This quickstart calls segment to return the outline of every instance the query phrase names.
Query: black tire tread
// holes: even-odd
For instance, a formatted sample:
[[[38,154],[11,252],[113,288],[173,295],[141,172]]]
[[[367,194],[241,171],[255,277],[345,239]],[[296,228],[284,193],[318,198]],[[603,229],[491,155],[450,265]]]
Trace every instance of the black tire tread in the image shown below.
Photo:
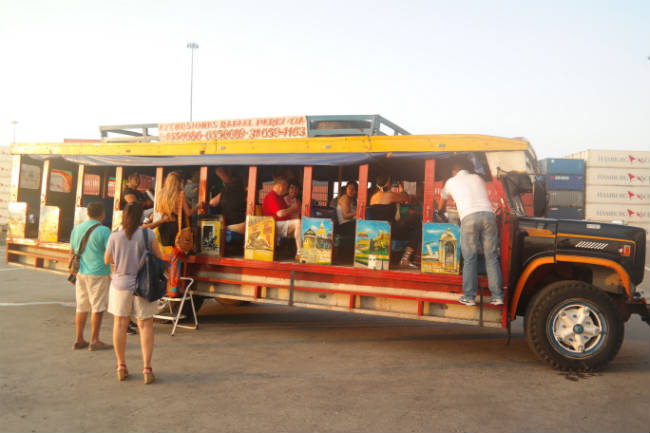
[[[526,311],[525,324],[525,333],[528,344],[531,349],[540,359],[549,364],[553,368],[563,371],[590,372],[602,370],[614,359],[621,347],[624,337],[624,328],[622,316],[615,302],[609,295],[589,284],[582,281],[572,280],[565,280],[552,283],[542,289],[529,303]],[[553,357],[554,352],[546,347],[546,335],[539,335],[540,327],[535,325],[541,320],[540,316],[543,312],[551,309],[553,304],[567,292],[577,292],[583,291],[587,298],[591,297],[600,302],[612,314],[608,338],[614,338],[614,340],[607,342],[608,348],[603,355],[598,357],[597,362],[581,360],[568,360],[561,362]]]

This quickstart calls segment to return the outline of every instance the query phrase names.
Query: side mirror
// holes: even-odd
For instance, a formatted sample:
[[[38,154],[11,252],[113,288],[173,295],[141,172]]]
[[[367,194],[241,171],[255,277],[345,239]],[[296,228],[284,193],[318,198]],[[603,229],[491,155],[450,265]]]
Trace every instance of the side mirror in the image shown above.
[[[545,181],[543,176],[536,176],[533,185],[533,211],[535,217],[542,217],[546,215],[547,205],[548,201],[547,196]]]

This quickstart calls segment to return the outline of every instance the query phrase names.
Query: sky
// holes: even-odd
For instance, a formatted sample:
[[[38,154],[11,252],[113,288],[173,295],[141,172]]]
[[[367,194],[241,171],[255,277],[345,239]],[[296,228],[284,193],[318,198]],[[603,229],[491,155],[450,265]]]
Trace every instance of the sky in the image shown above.
[[[588,149],[650,150],[650,2],[646,0],[605,1],[597,0],[476,0],[312,1],[82,0],[0,0],[0,52],[3,58],[0,74],[0,146],[15,142],[59,142],[66,138],[98,138],[100,125],[189,121],[190,101],[191,51],[186,46],[190,40],[200,44],[194,55],[192,112],[193,121],[299,115],[380,114],[413,134],[483,134],[504,137],[523,137],[530,141],[539,158],[558,157]]]

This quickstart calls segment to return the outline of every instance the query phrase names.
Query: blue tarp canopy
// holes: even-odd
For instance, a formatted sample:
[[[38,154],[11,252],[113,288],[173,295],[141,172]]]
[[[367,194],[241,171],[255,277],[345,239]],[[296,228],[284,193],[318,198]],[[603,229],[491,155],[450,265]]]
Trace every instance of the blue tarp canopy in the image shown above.
[[[303,165],[324,166],[357,165],[380,160],[405,158],[421,160],[446,158],[459,152],[396,152],[394,153],[306,153],[284,154],[220,154],[198,155],[161,156],[91,155],[61,155],[65,159],[75,163],[93,166],[193,166],[262,165]]]

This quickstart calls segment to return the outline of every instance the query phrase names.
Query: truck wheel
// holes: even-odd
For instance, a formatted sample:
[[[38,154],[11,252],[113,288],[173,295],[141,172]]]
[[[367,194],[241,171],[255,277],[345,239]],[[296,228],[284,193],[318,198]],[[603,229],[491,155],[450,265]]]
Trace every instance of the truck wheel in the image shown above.
[[[565,371],[595,371],[603,369],[617,354],[622,344],[624,333],[624,323],[620,312],[612,298],[605,293],[582,281],[559,281],[543,288],[528,305],[525,320],[525,333],[529,346],[533,352],[554,368]]]

